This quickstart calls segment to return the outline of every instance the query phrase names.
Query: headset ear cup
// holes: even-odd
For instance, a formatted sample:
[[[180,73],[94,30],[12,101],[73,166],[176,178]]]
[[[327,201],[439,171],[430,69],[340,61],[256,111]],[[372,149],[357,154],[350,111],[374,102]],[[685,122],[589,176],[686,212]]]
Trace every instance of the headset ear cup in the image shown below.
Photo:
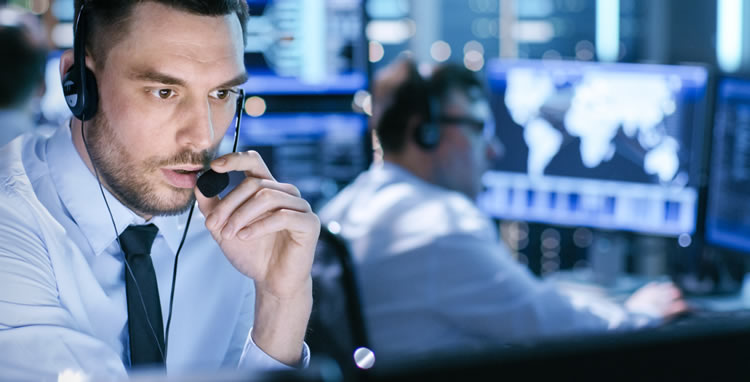
[[[81,87],[80,71],[76,64],[65,74],[62,80],[63,92],[68,106],[75,117],[81,120],[90,120],[96,114],[98,107],[98,91],[95,76],[90,70],[85,69],[86,81],[86,90]]]
[[[63,93],[67,104],[72,113],[75,117],[80,119],[83,109],[81,103],[81,82],[79,74],[80,73],[76,65],[73,65],[67,73],[63,76],[62,81]]]
[[[433,123],[425,123],[416,128],[415,134],[415,139],[418,145],[422,148],[429,151],[434,149],[438,146],[440,139],[440,131],[437,125]]]
[[[419,146],[428,151],[434,150],[438,146],[441,139],[441,132],[439,124],[439,115],[440,105],[438,99],[430,94],[429,91],[425,94],[427,98],[427,108],[428,121],[420,125],[416,130],[416,140]]]
[[[87,68],[85,71],[86,79],[86,94],[84,98],[86,103],[83,105],[83,115],[86,120],[92,119],[98,110],[98,91],[96,79],[92,71]]]
[[[87,121],[95,116],[99,103],[99,93],[96,86],[96,78],[90,70],[86,69],[86,87],[84,90],[81,86],[80,70],[78,69],[77,65],[73,65],[63,78],[62,82],[65,101],[75,117],[83,121]]]

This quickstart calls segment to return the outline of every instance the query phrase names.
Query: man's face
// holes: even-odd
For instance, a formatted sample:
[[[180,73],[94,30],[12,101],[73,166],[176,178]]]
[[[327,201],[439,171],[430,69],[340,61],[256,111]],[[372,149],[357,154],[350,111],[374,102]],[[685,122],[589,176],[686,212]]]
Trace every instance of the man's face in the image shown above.
[[[231,91],[244,81],[243,41],[240,23],[234,14],[216,17],[195,15],[151,2],[146,2],[135,6],[126,36],[112,47],[104,64],[95,71],[99,93],[99,111],[93,120],[85,125],[88,144],[92,160],[108,189],[126,205],[135,211],[145,215],[175,214],[186,210],[194,200],[193,189],[198,171],[207,167],[235,114],[237,95]]]
[[[478,89],[472,89],[468,92],[454,90],[442,104],[441,119],[448,121],[441,124],[441,142],[436,151],[436,177],[438,185],[463,193],[473,200],[477,197],[481,189],[481,176],[487,170],[491,163],[499,154],[498,143],[494,137],[494,132],[491,112],[488,101],[483,97]]]

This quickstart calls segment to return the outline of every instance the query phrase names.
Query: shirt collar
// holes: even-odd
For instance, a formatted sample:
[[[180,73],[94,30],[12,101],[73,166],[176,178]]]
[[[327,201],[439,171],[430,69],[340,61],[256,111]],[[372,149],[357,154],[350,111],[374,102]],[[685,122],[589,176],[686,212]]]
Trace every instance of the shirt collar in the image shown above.
[[[125,206],[104,187],[103,191],[110,208],[116,227],[117,236],[112,227],[113,225],[96,178],[87,167],[74,146],[70,129],[67,123],[57,130],[47,143],[47,156],[50,175],[60,198],[72,218],[81,229],[95,255],[103,253],[129,225],[147,223],[144,219]],[[183,214],[178,216],[158,216],[151,220],[159,229],[159,234],[163,236],[172,252],[176,252],[187,215]]]
[[[381,163],[372,165],[371,168],[379,176],[387,178],[390,181],[404,181],[409,183],[416,184],[419,186],[430,188],[439,188],[439,187],[422,179],[403,167],[393,162],[388,161],[384,161]]]

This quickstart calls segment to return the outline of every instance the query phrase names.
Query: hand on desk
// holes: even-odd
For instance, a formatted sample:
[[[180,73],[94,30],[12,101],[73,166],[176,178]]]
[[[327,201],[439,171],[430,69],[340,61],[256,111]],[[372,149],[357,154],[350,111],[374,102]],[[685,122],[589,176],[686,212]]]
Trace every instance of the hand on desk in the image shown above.
[[[672,282],[652,282],[642,287],[632,294],[625,303],[626,309],[631,312],[645,314],[653,317],[657,317],[667,321],[675,317],[680,314],[685,313],[689,308],[680,291]]]

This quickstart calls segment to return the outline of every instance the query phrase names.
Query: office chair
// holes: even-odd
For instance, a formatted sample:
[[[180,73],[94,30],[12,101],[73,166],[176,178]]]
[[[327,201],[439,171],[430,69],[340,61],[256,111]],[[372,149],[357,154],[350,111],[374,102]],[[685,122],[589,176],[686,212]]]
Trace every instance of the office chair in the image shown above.
[[[347,244],[342,238],[323,225],[321,229],[312,269],[313,291],[313,306],[306,339],[313,356],[323,355],[336,361],[345,377],[354,377],[361,376],[354,359],[354,351],[361,347],[370,348],[364,321],[356,272]]]

